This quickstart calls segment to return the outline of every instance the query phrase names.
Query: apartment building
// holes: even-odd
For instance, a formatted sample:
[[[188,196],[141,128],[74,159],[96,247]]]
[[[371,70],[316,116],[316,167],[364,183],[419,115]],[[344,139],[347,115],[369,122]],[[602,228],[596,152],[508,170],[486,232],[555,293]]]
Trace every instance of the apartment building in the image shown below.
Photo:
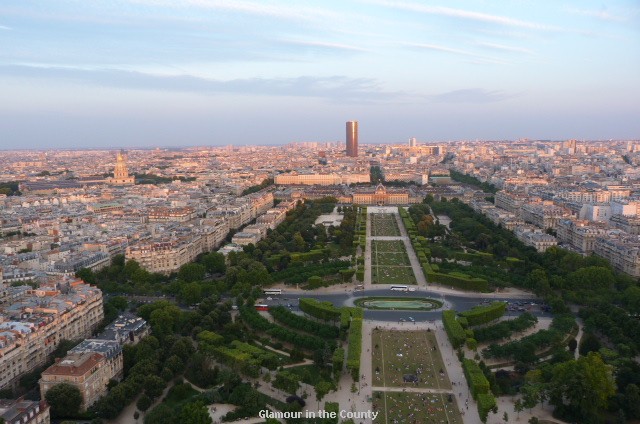
[[[49,356],[63,339],[70,340],[88,337],[99,324],[104,315],[102,294],[100,290],[87,284],[78,279],[71,280],[67,279],[51,285],[26,290],[13,302],[0,305],[0,371],[0,389],[12,386],[23,375],[44,364]]]
[[[553,205],[534,203],[536,204],[527,203],[522,208],[522,217],[524,221],[532,224],[542,229],[549,229],[547,228],[556,229],[559,219],[571,217],[571,213],[569,209]]]
[[[622,230],[631,235],[640,235],[640,216],[616,215],[612,215],[609,219],[609,224],[613,227]]]
[[[82,402],[79,410],[84,411],[106,393],[110,375],[110,367],[107,366],[107,360],[102,354],[86,352],[88,353],[70,353],[62,359],[56,357],[56,363],[43,372],[40,381],[40,388],[41,396],[45,397],[47,392],[53,387],[62,383],[66,383],[77,387],[82,395]]]
[[[196,210],[192,207],[177,207],[173,208],[169,207],[153,207],[148,209],[147,213],[149,222],[186,222],[196,218]]]
[[[0,419],[3,419],[6,424],[50,424],[50,409],[45,401],[36,401],[20,399],[16,400],[10,400],[0,399]]]
[[[621,232],[618,233],[612,232],[606,237],[599,237],[596,241],[594,247],[594,253],[608,260],[616,270],[623,272],[635,278],[640,278],[640,237],[631,235]]]
[[[134,260],[139,263],[141,267],[152,273],[156,273],[169,274],[176,271],[183,265],[194,261],[199,254],[203,252],[204,238],[198,234],[192,234],[174,238],[168,237],[151,239],[144,242],[140,242],[132,246],[128,246],[126,250],[125,256],[127,260]]]
[[[130,344],[136,344],[143,338],[150,334],[150,327],[144,319],[130,313],[124,313],[106,327],[95,339],[103,340],[116,341],[121,345]]]
[[[528,225],[523,226],[518,226],[514,228],[514,235],[526,245],[533,247],[539,252],[543,253],[549,248],[557,245],[557,240],[554,236],[544,233],[538,228]]]
[[[343,184],[366,183],[370,183],[370,172],[357,173],[353,172],[339,173],[301,173],[293,172],[289,173],[276,175],[274,179],[275,184],[280,185],[336,185]]]
[[[495,201],[495,206],[515,214],[518,215],[520,214],[522,206],[529,201],[529,196],[523,194],[502,190],[497,192],[494,197]]]
[[[561,219],[558,223],[556,231],[559,242],[563,244],[563,247],[568,247],[582,254],[590,254],[594,251],[597,238],[606,236],[608,227],[605,224],[573,219]]]

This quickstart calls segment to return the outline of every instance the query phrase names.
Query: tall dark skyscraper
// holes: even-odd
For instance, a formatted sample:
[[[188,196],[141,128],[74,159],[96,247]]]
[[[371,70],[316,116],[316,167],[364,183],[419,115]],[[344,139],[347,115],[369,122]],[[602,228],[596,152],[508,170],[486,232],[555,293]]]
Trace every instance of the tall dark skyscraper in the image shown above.
[[[347,121],[346,124],[346,155],[350,157],[358,157],[358,121]]]

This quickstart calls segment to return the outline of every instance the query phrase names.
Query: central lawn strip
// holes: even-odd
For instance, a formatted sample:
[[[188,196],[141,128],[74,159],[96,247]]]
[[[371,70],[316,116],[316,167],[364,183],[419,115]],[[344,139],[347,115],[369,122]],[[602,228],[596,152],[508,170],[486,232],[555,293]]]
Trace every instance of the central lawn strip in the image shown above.
[[[377,284],[397,284],[408,285],[417,283],[415,276],[411,267],[409,259],[403,242],[396,240],[389,241],[387,240],[372,240],[372,283]]]
[[[447,375],[435,336],[431,331],[394,331],[377,329],[372,332],[372,366],[373,386],[448,389],[452,387]],[[404,382],[404,377],[415,376],[418,382]]]
[[[405,252],[378,252],[377,263],[380,266],[406,266],[410,265],[407,253]]]
[[[372,213],[371,216],[371,235],[374,237],[383,236],[392,237],[401,235],[396,219],[394,214],[382,213]]]
[[[397,392],[374,392],[373,397],[372,410],[381,412],[373,422],[379,424],[384,424],[396,422],[403,423],[419,423],[423,424],[434,423],[439,423],[462,424],[463,420],[452,395],[447,394],[427,393]]]

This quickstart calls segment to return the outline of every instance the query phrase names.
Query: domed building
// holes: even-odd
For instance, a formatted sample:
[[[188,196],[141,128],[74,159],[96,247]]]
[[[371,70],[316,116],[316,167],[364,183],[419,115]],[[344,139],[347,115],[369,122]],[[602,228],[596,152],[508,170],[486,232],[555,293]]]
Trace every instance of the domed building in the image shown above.
[[[117,153],[116,164],[114,171],[114,176],[109,179],[109,184],[116,185],[131,185],[135,184],[135,177],[129,175],[127,165],[127,154],[125,150],[121,150]]]

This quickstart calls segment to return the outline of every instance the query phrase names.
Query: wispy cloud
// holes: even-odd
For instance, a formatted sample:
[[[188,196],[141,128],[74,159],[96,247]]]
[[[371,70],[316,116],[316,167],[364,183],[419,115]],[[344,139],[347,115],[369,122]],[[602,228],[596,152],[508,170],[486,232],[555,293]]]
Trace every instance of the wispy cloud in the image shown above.
[[[580,15],[584,16],[593,17],[601,20],[610,21],[622,22],[628,20],[624,17],[611,14],[604,6],[602,9],[596,10],[581,9],[569,8],[568,12],[575,15]]]
[[[438,45],[425,43],[407,43],[406,46],[413,48],[423,49],[430,50],[447,53],[474,58],[474,59],[478,59],[485,63],[508,64],[509,62],[499,59],[487,56],[473,52],[465,50]]]
[[[306,20],[331,19],[338,19],[340,15],[324,9],[300,6],[296,5],[295,7],[271,4],[267,2],[255,2],[243,0],[183,0],[179,1],[173,0],[129,0],[134,3],[154,6],[173,7],[196,7],[204,9],[222,10],[225,11],[291,20]]]
[[[501,51],[513,52],[517,53],[534,54],[531,50],[525,48],[514,46],[510,46],[496,43],[484,42],[476,42],[475,45]]]
[[[485,13],[447,7],[435,6],[430,6],[418,3],[386,0],[364,0],[370,4],[374,4],[397,9],[426,14],[444,16],[463,19],[500,25],[535,30],[556,30],[557,28],[543,24],[522,20],[500,15],[494,15]]]
[[[348,52],[365,52],[369,51],[369,50],[355,46],[339,43],[317,41],[295,40],[285,39],[279,41],[289,45],[300,46],[323,50],[339,51]]]
[[[0,30],[10,30],[13,29],[7,26],[1,25],[0,25]]]
[[[451,91],[430,96],[429,97],[432,101],[442,103],[490,103],[499,102],[511,98],[516,97],[516,95],[503,92],[504,91],[496,90],[491,91],[478,88],[473,88],[471,89],[463,89]]]
[[[403,93],[383,90],[378,81],[370,78],[354,78],[343,76],[332,76],[326,77],[304,76],[289,78],[256,78],[225,80],[208,79],[189,75],[158,75],[118,69],[84,69],[68,67],[6,65],[0,67],[0,75],[51,79],[127,89],[149,90],[171,92],[189,92],[207,95],[231,93],[231,94],[304,97],[321,98],[334,101],[354,101],[365,102],[384,101],[407,96]]]

